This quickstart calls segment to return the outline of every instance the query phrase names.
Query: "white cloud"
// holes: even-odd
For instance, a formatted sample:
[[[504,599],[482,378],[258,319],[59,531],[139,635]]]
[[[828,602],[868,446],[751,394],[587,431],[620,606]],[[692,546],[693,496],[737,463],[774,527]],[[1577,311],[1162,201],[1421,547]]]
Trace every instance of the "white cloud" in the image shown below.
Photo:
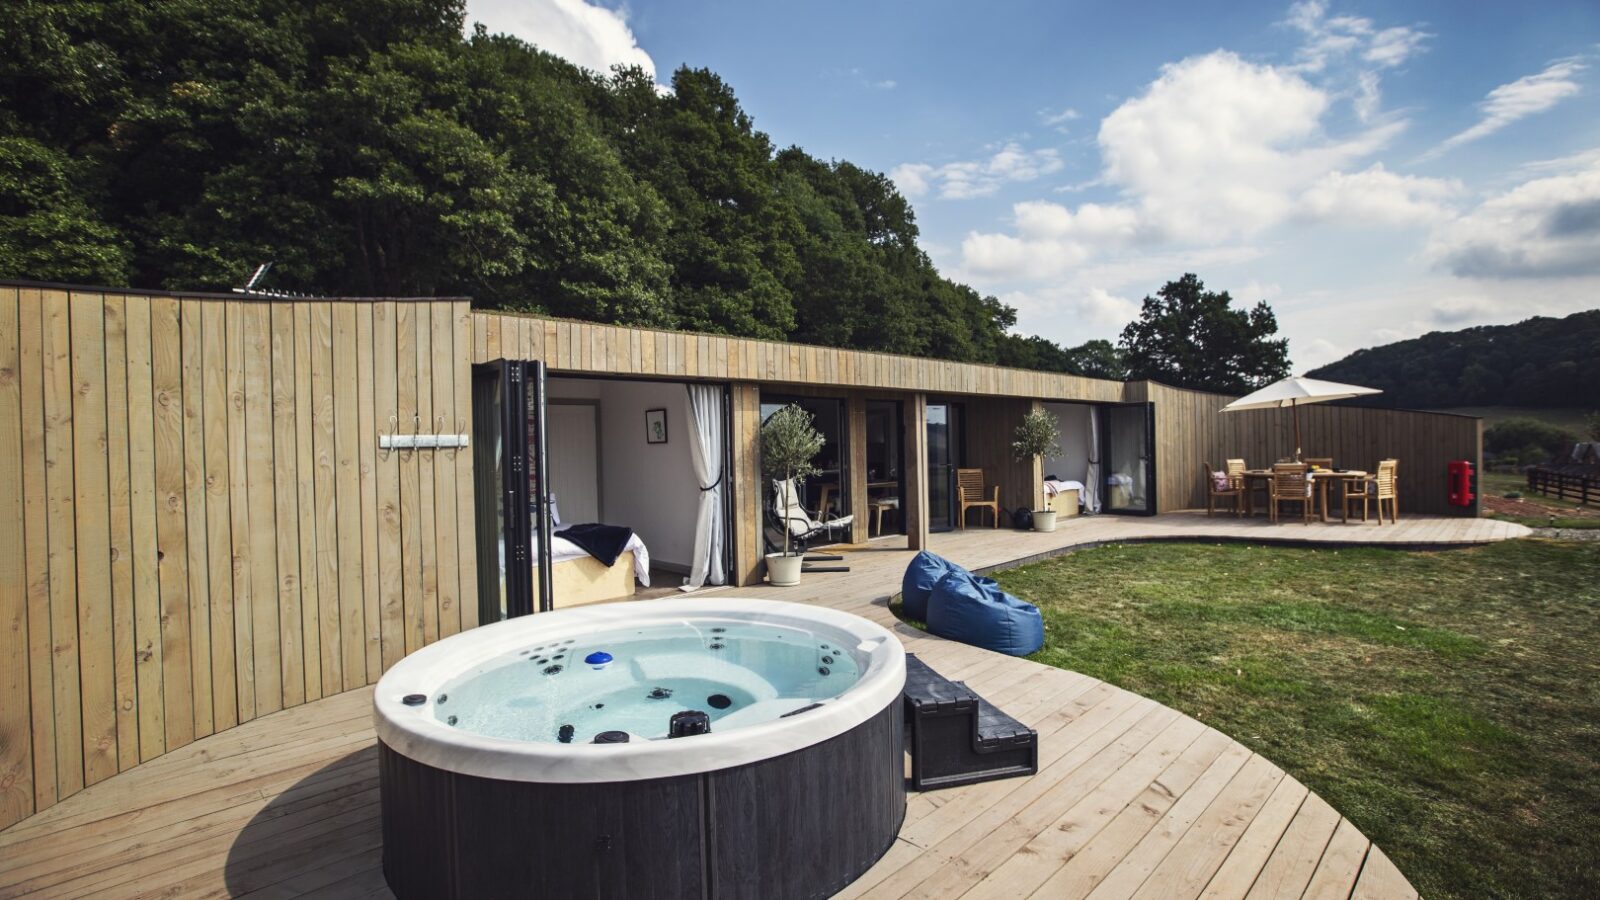
[[[1375,151],[1399,132],[1404,123],[1391,122],[1342,139],[1330,139],[1322,131],[1322,119],[1332,103],[1329,93],[1307,82],[1295,71],[1247,62],[1230,52],[1218,51],[1167,66],[1144,94],[1122,104],[1103,121],[1098,137],[1107,181],[1120,186],[1138,205],[1149,230],[1180,240],[1211,242],[1254,234],[1291,216],[1299,193],[1324,175]]]
[[[1452,214],[1452,202],[1465,191],[1459,181],[1395,174],[1378,163],[1358,173],[1329,172],[1313,184],[1301,198],[1301,215],[1311,220],[1334,221],[1358,225],[1413,225],[1438,223]]]
[[[1311,73],[1321,72],[1335,62],[1356,58],[1380,68],[1391,68],[1402,64],[1422,49],[1423,42],[1432,36],[1414,26],[1397,26],[1378,29],[1370,18],[1354,16],[1328,16],[1327,3],[1322,0],[1307,0],[1292,5],[1284,23],[1302,33],[1304,43],[1297,49],[1298,70]]]
[[[1422,44],[1430,35],[1409,27],[1400,26],[1383,29],[1373,36],[1362,56],[1365,61],[1384,67],[1393,67],[1402,64],[1421,48]]]
[[[993,195],[1003,184],[1030,181],[1061,170],[1064,166],[1057,150],[1050,148],[1027,150],[1015,142],[1008,142],[987,159],[947,163],[938,166],[922,163],[901,164],[890,171],[890,177],[907,197],[915,198],[937,190],[937,196],[943,199],[965,199]]]
[[[655,64],[649,54],[639,46],[627,22],[625,12],[576,0],[469,0],[467,18],[469,29],[472,22],[482,22],[490,32],[510,34],[582,67],[605,74],[615,65],[638,66],[654,78]]]
[[[1460,145],[1486,137],[1525,117],[1548,110],[1562,101],[1579,93],[1581,89],[1576,77],[1588,67],[1575,59],[1556,61],[1540,72],[1494,88],[1479,105],[1482,116],[1476,124],[1450,137],[1424,155],[1424,159],[1436,157]]]
[[[1590,156],[1586,167],[1568,173],[1533,179],[1488,199],[1464,216],[1436,230],[1425,254],[1436,265],[1459,276],[1503,279],[1600,275],[1600,156]]]

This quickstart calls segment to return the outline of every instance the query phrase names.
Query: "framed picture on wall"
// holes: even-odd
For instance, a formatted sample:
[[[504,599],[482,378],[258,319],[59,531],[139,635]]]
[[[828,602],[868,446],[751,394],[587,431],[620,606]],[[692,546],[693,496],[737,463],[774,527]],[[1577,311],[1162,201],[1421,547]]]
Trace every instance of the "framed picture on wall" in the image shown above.
[[[653,444],[663,444],[668,442],[667,420],[666,415],[667,411],[663,408],[646,409],[647,442]]]

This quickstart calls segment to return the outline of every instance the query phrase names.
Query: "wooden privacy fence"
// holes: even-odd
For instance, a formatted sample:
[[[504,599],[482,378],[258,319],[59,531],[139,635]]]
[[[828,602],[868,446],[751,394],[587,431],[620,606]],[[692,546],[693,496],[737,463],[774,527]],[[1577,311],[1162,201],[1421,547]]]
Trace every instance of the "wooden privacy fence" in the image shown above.
[[[407,652],[476,623],[472,529],[469,450],[379,451],[379,431],[465,432],[470,420],[470,315],[465,300],[273,300],[107,293],[0,286],[0,520],[0,737],[0,828],[92,784],[195,739],[273,711],[369,683]]]
[[[1381,458],[1399,459],[1400,513],[1478,515],[1478,506],[1459,507],[1448,504],[1447,463],[1462,458],[1481,468],[1481,419],[1459,415],[1320,404],[1300,408],[1303,454],[1332,458],[1336,467],[1373,471]],[[1235,397],[1172,388],[1147,381],[1148,399],[1156,404],[1158,502],[1161,511],[1205,506],[1201,462],[1221,466],[1226,458],[1243,457],[1251,467],[1264,467],[1295,452],[1292,422],[1289,410],[1258,410],[1224,413],[1220,410]]]

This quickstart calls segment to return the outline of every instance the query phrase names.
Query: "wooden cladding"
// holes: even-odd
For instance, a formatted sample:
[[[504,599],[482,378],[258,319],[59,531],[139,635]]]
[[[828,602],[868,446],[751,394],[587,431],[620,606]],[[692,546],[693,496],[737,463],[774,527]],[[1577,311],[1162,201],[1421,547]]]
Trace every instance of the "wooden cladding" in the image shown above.
[[[473,362],[486,362],[501,358],[545,361],[553,370],[649,377],[867,388],[940,394],[976,394],[1115,402],[1123,399],[1123,383],[1069,375],[897,355],[713,335],[662,331],[478,311],[473,316]]]
[[[1400,515],[1407,513],[1478,515],[1478,507],[1449,506],[1446,467],[1450,460],[1465,459],[1481,466],[1481,419],[1455,415],[1320,404],[1300,408],[1302,450],[1305,456],[1332,457],[1335,467],[1375,471],[1379,459],[1398,458]],[[1263,467],[1294,453],[1294,434],[1290,410],[1257,410],[1224,413],[1220,411],[1233,397],[1183,390],[1147,382],[1129,386],[1148,391],[1148,399],[1156,404],[1158,511],[1203,507],[1206,501],[1200,463],[1222,467],[1226,458],[1243,457],[1250,467]]]
[[[0,501],[9,528],[0,550],[0,828],[110,776],[195,739],[279,709],[373,682],[404,653],[477,623],[469,450],[379,451],[379,432],[469,432],[471,318],[466,301],[277,301],[131,295],[0,286]]]

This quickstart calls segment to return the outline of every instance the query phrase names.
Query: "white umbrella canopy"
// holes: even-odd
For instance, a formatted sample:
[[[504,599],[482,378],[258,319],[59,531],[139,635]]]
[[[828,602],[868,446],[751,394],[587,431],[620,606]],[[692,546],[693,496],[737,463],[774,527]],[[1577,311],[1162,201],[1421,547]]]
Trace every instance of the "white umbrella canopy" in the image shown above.
[[[1298,406],[1380,393],[1379,389],[1299,377],[1289,377],[1276,382],[1232,402],[1223,408],[1223,412],[1273,408],[1290,408],[1294,418],[1295,442],[1295,458],[1300,460],[1301,454]]]

